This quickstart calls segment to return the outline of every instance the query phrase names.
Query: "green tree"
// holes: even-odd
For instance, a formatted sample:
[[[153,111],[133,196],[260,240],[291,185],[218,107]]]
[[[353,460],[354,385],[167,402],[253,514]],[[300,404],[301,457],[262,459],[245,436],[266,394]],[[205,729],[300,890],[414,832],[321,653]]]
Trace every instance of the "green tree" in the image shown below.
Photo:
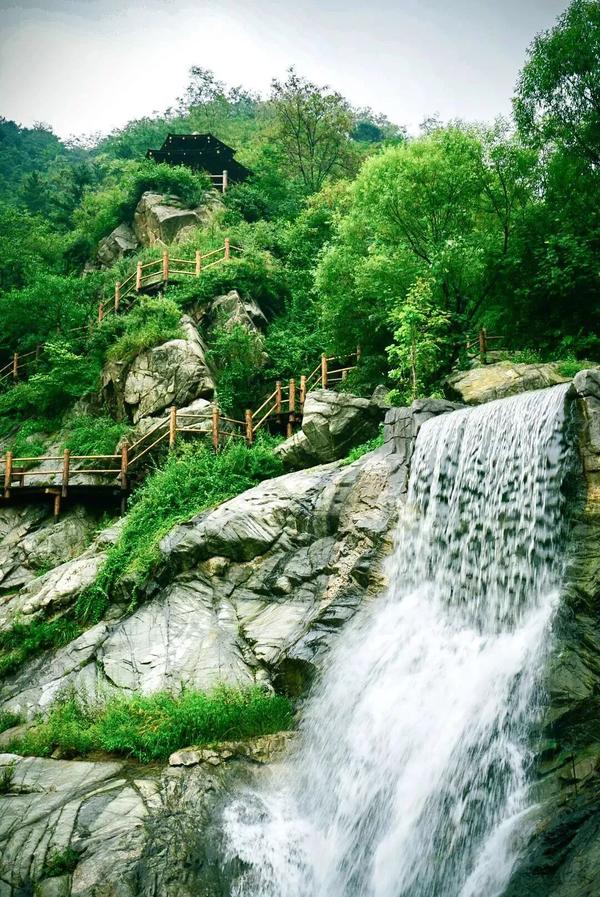
[[[431,384],[443,363],[444,354],[447,350],[451,319],[447,313],[439,309],[435,301],[432,283],[419,277],[408,291],[406,295],[393,309],[391,315],[394,342],[386,349],[391,364],[390,377],[397,382],[402,399],[412,400],[423,393]]]
[[[326,86],[320,87],[297,74],[294,69],[289,68],[286,81],[273,80],[271,90],[271,100],[275,113],[276,123],[275,138],[284,151],[291,173],[299,178],[309,192],[317,192],[328,177],[347,172],[350,159],[350,134],[353,128],[354,120],[350,105],[339,93],[333,92]]]
[[[514,104],[516,119],[523,134],[540,144],[553,143],[569,148],[593,166],[600,164],[600,3],[596,0],[573,0],[570,6],[559,18],[555,27],[537,36],[528,51],[527,60],[520,77]]]

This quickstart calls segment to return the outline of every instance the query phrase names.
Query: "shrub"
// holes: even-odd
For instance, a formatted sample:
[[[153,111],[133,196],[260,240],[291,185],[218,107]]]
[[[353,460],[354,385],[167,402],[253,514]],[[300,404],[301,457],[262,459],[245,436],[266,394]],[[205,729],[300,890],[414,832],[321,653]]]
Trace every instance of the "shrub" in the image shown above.
[[[142,762],[164,760],[176,749],[190,745],[205,745],[263,735],[291,728],[293,724],[293,710],[288,698],[269,694],[257,687],[242,690],[220,687],[208,693],[184,689],[177,697],[163,692],[154,695],[112,698],[102,705],[92,705],[74,695],[67,696],[53,708],[47,719],[29,731],[10,748],[16,752],[27,755],[49,756],[57,749],[67,755],[83,755],[99,750],[135,758]]]
[[[79,620],[86,623],[98,622],[104,612],[117,583],[125,577],[133,578],[138,585],[133,587],[131,601],[133,607],[139,599],[138,587],[159,560],[159,542],[173,526],[250,488],[262,480],[283,473],[282,463],[272,452],[268,440],[263,439],[251,448],[241,442],[232,442],[223,450],[217,453],[204,444],[193,443],[185,444],[169,456],[164,467],[149,475],[134,497],[120,537],[117,543],[109,549],[107,560],[96,581],[77,599],[76,612]]]
[[[105,415],[96,416],[83,413],[71,415],[63,426],[64,444],[75,455],[113,454],[120,439],[128,432],[129,428],[126,424],[120,423]]]
[[[168,287],[167,295],[175,300],[182,308],[206,304],[215,297],[236,289],[242,296],[254,299],[266,315],[276,314],[281,310],[287,291],[286,280],[282,269],[266,252],[247,253],[242,258],[232,258],[229,263],[217,266],[204,272],[201,277],[180,285]]]
[[[79,854],[72,847],[67,847],[60,851],[56,851],[49,856],[45,862],[42,872],[42,878],[54,877],[72,873],[75,869],[79,860]]]
[[[124,332],[108,350],[107,355],[108,359],[130,362],[143,351],[172,339],[182,338],[183,334],[180,321],[181,315],[179,307],[173,300],[164,298],[144,298],[136,303],[124,320]]]
[[[208,358],[216,373],[218,399],[221,407],[238,419],[242,419],[245,409],[253,406],[257,397],[257,381],[263,361],[263,340],[260,335],[239,324],[228,327],[224,324],[220,324],[212,329],[209,341],[210,348]]]
[[[17,419],[36,417],[40,416],[55,417],[60,414],[77,399],[94,391],[97,386],[100,370],[100,360],[92,354],[79,354],[73,351],[65,341],[57,341],[46,344],[45,359],[47,370],[32,375],[28,381],[16,384],[0,396],[0,417],[7,416]]]

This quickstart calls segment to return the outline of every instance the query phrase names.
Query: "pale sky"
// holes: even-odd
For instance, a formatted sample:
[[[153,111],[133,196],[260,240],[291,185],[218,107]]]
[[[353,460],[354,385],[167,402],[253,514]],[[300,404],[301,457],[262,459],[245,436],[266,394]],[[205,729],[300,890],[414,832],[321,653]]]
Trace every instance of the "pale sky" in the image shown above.
[[[457,117],[472,121],[488,120],[510,111],[510,97],[528,45],[536,33],[550,26],[568,4],[566,0],[329,0],[151,0],[136,2],[115,0],[0,0],[0,114],[29,126],[38,120],[50,124],[59,136],[106,132],[132,119],[168,108],[183,93],[191,64],[214,70],[219,79],[267,94],[272,76],[281,77],[290,64],[311,80],[332,85],[357,106],[370,106],[414,132],[425,117],[438,112],[443,120]]]

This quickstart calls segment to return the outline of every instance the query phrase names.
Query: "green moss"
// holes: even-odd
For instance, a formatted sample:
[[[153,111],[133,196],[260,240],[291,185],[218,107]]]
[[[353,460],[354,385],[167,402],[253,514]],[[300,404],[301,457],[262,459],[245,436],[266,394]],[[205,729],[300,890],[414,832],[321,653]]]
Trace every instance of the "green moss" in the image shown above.
[[[288,729],[293,726],[293,707],[287,698],[269,694],[257,687],[241,690],[220,687],[209,693],[187,690],[176,696],[163,692],[152,695],[114,698],[104,704],[92,705],[74,695],[69,696],[55,706],[47,718],[9,747],[17,753],[47,757],[57,750],[68,756],[84,755],[98,751],[135,758],[142,762],[165,760],[175,750],[190,745],[205,745],[232,740],[240,740]]]

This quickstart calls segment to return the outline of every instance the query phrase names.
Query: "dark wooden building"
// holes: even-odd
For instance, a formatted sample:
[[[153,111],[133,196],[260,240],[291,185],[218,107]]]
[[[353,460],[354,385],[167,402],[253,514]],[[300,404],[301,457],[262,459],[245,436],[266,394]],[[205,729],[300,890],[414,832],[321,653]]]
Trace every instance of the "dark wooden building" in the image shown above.
[[[177,134],[169,133],[160,149],[148,149],[146,157],[157,162],[164,162],[173,166],[184,165],[195,171],[204,171],[208,173],[216,186],[226,189],[228,182],[240,182],[245,180],[252,172],[234,159],[235,150],[211,134]]]

